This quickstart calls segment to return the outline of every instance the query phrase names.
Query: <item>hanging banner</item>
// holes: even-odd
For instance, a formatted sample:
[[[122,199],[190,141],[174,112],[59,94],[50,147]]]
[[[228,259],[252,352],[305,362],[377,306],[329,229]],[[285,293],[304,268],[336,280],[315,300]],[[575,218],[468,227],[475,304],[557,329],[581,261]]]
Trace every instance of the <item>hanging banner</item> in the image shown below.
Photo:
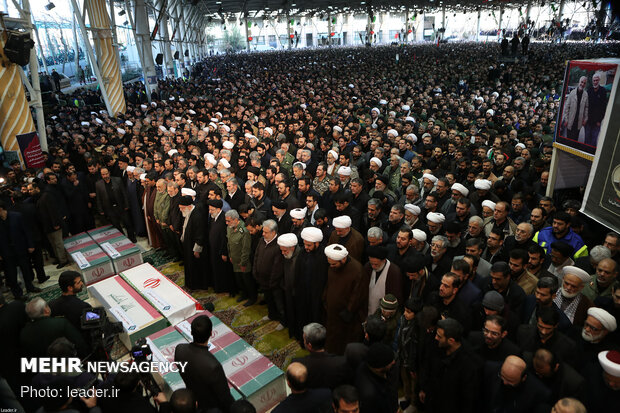
[[[618,88],[618,81],[615,81],[610,96],[611,101],[607,108],[607,115],[603,120],[593,164],[591,169],[581,212],[604,225],[620,233],[620,115],[620,94]],[[617,116],[609,116],[613,113]]]
[[[602,61],[569,61],[566,68],[560,108],[556,124],[555,139],[556,147],[591,160],[597,149],[601,127],[607,111],[609,98],[616,74],[618,64]]]
[[[17,135],[16,137],[22,156],[27,168],[41,168],[45,166],[45,162],[37,133],[35,132],[28,133]]]

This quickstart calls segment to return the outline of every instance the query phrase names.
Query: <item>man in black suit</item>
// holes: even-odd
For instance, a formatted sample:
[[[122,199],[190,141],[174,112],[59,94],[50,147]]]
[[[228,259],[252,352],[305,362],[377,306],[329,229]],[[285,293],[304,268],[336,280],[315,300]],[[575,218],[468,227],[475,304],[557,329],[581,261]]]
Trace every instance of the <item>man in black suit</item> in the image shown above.
[[[96,196],[99,213],[107,218],[112,225],[122,232],[123,231],[121,223],[125,226],[128,238],[133,242],[137,242],[134,231],[134,227],[129,215],[129,204],[126,190],[120,178],[111,176],[108,168],[104,167],[100,171],[102,179],[96,183]]]
[[[81,292],[84,286],[80,273],[68,270],[60,274],[58,283],[62,293],[60,297],[50,302],[49,305],[52,312],[52,316],[56,317],[60,316],[66,318],[76,329],[81,330],[81,325],[80,320],[84,310],[92,308],[92,306],[78,298],[77,294]]]
[[[239,189],[239,185],[236,179],[232,178],[234,179],[230,179],[226,182],[227,194],[224,200],[230,205],[231,209],[239,210],[239,205],[249,203],[249,197],[246,193]]]
[[[572,362],[576,356],[577,347],[575,342],[558,330],[559,318],[559,313],[553,308],[545,307],[539,309],[537,313],[537,321],[536,325],[521,325],[517,332],[517,343],[523,352],[524,356],[531,357],[539,348],[543,348],[547,349],[556,355],[559,361]]]
[[[3,338],[0,342],[0,376],[4,377],[17,394],[20,376],[19,371],[20,359],[19,334],[28,321],[25,310],[25,303],[17,299],[7,304],[4,294],[0,294],[0,331],[2,331]]]
[[[551,351],[541,348],[536,351],[532,360],[532,370],[543,383],[552,393],[552,400],[558,400],[567,397],[575,398],[583,402],[586,400],[586,385],[585,380],[574,368],[567,364],[559,362]]]
[[[306,388],[319,388],[326,387],[333,390],[340,385],[345,383],[348,377],[348,366],[344,356],[336,356],[325,351],[326,329],[323,325],[316,323],[311,323],[303,327],[303,338],[304,346],[310,353],[308,356],[292,360],[296,362],[303,364],[307,370]]]
[[[533,375],[528,375],[525,361],[516,356],[508,356],[501,366],[497,363],[486,363],[484,374],[484,387],[487,397],[483,398],[485,406],[483,410],[488,412],[497,411],[526,412],[534,411],[546,403],[553,402],[550,398],[551,394],[539,380]],[[551,410],[548,405],[547,411]]]
[[[207,289],[209,286],[209,265],[207,252],[203,250],[206,246],[206,239],[207,217],[204,208],[200,205],[192,205],[193,199],[189,196],[183,196],[179,202],[179,207],[183,215],[184,219],[181,238],[184,254],[185,285],[189,290],[202,289]]]
[[[220,363],[211,353],[208,348],[208,341],[212,331],[212,321],[205,315],[194,318],[191,324],[191,332],[194,342],[187,344],[178,344],[175,350],[175,362],[187,362],[185,369],[181,374],[187,388],[192,391],[197,398],[199,408],[206,411],[211,408],[218,408],[227,413],[233,401],[223,369]]]
[[[0,243],[0,256],[4,262],[4,270],[7,283],[16,299],[23,296],[23,291],[18,282],[17,275],[17,267],[19,266],[22,272],[27,291],[30,292],[40,292],[41,290],[33,285],[33,280],[34,276],[29,259],[28,254],[34,252],[35,247],[34,242],[25,224],[21,213],[13,211],[9,211],[5,203],[0,200]]]
[[[291,394],[273,409],[273,413],[304,412],[325,412],[329,410],[331,399],[331,393],[329,389],[325,388],[308,388],[307,383],[308,372],[305,366],[301,363],[293,362],[288,367],[286,373],[286,380],[291,390]]]

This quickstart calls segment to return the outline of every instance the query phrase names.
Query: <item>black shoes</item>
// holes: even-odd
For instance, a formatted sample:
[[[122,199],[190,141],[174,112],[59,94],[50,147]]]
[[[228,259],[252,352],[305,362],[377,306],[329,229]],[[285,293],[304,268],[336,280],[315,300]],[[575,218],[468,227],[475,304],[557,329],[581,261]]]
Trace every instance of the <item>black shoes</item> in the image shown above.
[[[42,292],[42,289],[41,289],[37,287],[34,287],[31,289],[26,290],[30,293],[38,293]]]
[[[66,262],[58,264],[56,267],[58,269],[64,268],[65,266],[69,265],[69,261],[66,261]]]
[[[243,305],[244,307],[248,307],[255,304],[256,303],[256,299],[251,299],[249,300],[245,303]]]
[[[50,279],[50,276],[46,276],[42,279],[40,279],[39,278],[38,283],[41,284],[45,282]]]

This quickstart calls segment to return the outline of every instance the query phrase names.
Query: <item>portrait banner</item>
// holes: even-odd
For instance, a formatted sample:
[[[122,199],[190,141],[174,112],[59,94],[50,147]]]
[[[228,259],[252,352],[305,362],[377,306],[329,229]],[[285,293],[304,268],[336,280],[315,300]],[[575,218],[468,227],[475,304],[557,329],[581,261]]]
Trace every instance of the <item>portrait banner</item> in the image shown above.
[[[41,168],[45,166],[45,161],[38,136],[36,132],[31,132],[15,136],[17,141],[27,168]]]
[[[611,113],[608,103],[616,75],[618,64],[602,59],[591,61],[568,61],[566,69],[561,101],[556,124],[555,139],[558,148],[579,155],[583,155],[590,160],[596,152],[602,125],[606,117],[609,117]]]
[[[620,95],[616,81],[610,97],[611,102],[608,108],[599,139],[597,148],[587,185],[581,212],[604,225],[620,233],[620,115]],[[612,112],[615,116],[609,116]]]

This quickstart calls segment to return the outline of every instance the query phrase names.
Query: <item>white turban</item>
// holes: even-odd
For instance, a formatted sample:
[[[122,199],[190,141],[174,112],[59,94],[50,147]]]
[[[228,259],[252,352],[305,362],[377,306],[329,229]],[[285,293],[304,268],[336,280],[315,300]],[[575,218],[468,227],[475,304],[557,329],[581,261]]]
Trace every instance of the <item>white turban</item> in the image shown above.
[[[140,180],[145,180],[146,178],[147,173],[146,175],[146,173],[142,173],[140,176]]]
[[[445,217],[444,215],[440,213],[431,212],[426,215],[428,221],[439,224],[443,223],[445,221]]]
[[[210,126],[211,126],[215,129],[217,129],[217,124],[213,122],[211,122],[207,125]]]
[[[407,116],[405,119],[406,122],[410,122],[415,123],[415,118],[414,118],[411,116]]]
[[[175,127],[170,127],[169,131],[173,133],[177,130],[176,129]]]
[[[328,152],[328,156],[330,154],[337,160],[339,157],[338,153],[334,150],[329,150]]]
[[[185,100],[185,99],[181,97],[180,99],[179,97],[179,101],[181,102],[184,102]]]
[[[221,164],[226,168],[230,168],[231,166],[231,165],[226,159],[222,159],[218,162]]]
[[[103,122],[100,118],[96,118],[95,121],[99,124],[103,124]]]
[[[386,101],[388,100],[382,99],[379,101],[380,106],[381,105],[387,105],[388,102]]]
[[[181,190],[181,194],[184,196],[189,196],[194,197],[196,196],[196,192],[193,189],[189,188],[182,188]]]
[[[327,258],[331,259],[335,261],[340,261],[344,259],[348,256],[348,252],[346,248],[339,244],[333,244],[326,247],[324,251]]]
[[[174,149],[172,149],[167,152],[169,153],[167,153],[169,157],[171,157],[175,154],[178,153],[178,150]]]
[[[126,170],[129,172],[133,172],[136,168],[137,167],[131,166],[127,166]]]
[[[147,108],[147,105],[143,104],[141,104],[140,107],[144,110],[148,109]]]
[[[264,131],[267,132],[270,136],[273,135],[273,131],[272,128],[268,127],[266,127],[265,126]]]
[[[175,99],[175,97],[174,96],[170,96],[169,99],[170,101],[174,101]]]
[[[227,132],[230,132],[230,127],[228,125],[224,124],[221,125],[223,129]]]
[[[494,112],[495,113],[493,109],[488,109],[486,112],[486,113],[492,115],[490,116],[494,116]]]
[[[323,235],[322,231],[318,228],[314,227],[305,227],[301,232],[301,236],[302,240],[310,242],[321,242],[323,239]]]
[[[89,122],[83,121],[81,123],[82,126],[88,126],[90,125]]]
[[[585,271],[582,269],[575,266],[565,266],[562,271],[564,276],[570,274],[570,275],[574,275],[581,279],[583,283],[587,283],[591,280],[591,276]]]
[[[353,88],[356,87],[352,84],[349,84],[348,86],[349,88]]]
[[[438,180],[438,178],[431,174],[427,173],[425,173],[422,178],[425,179],[423,178],[429,179],[434,185]]]
[[[620,377],[620,352],[614,350],[612,351],[603,351],[598,354],[599,363],[605,372],[614,377]]]
[[[165,127],[162,125],[160,125],[159,128],[161,131],[165,132],[167,131],[166,127]]]
[[[490,189],[492,185],[491,181],[484,179],[476,179],[474,183],[475,188],[481,190],[488,190]]]
[[[217,112],[216,111],[215,116],[222,118],[223,116],[221,112]]]
[[[420,215],[421,211],[421,210],[418,206],[411,204],[405,204],[404,207],[404,209],[412,213],[417,216]]]
[[[495,209],[496,203],[493,202],[489,200],[486,200],[481,203],[482,207],[487,207],[491,209],[493,212]]]
[[[216,164],[217,162],[214,155],[210,153],[206,153],[204,156],[204,159],[208,161],[212,164]]]
[[[615,317],[605,310],[601,308],[595,307],[590,307],[587,312],[587,315],[593,317],[600,322],[607,331],[612,332],[616,331],[617,325],[617,321]]]
[[[464,196],[467,197],[469,194],[469,190],[463,185],[459,183],[454,183],[451,188],[453,190],[455,190],[459,192]]]
[[[307,209],[306,207],[302,208],[298,208],[292,209],[289,213],[292,219],[304,219],[306,215]]]
[[[524,149],[527,147],[522,143],[517,143],[515,146],[515,148],[519,148]]]
[[[126,119],[125,124],[128,126],[132,126],[134,125],[131,121],[127,120]]]
[[[222,144],[222,146],[226,149],[230,150],[230,149],[234,148],[234,143],[233,143],[229,141],[224,141]]]
[[[346,166],[342,166],[338,169],[337,173],[340,175],[346,176],[350,176],[352,172],[351,168]]]
[[[377,108],[375,107],[371,109],[371,114],[373,111],[377,111],[375,112],[380,113],[380,110]]]
[[[393,135],[395,137],[399,136],[398,132],[394,129],[389,129],[387,132],[388,137],[389,135]]]
[[[412,133],[411,133],[407,135],[406,134],[406,138],[408,138],[412,140],[414,144],[417,143],[418,139],[416,135]]]
[[[277,240],[277,244],[282,247],[294,247],[298,244],[298,240],[296,235],[292,233],[287,233],[279,236]]]
[[[342,128],[339,126],[337,125],[333,127],[333,130],[338,132],[341,133],[343,132]]]
[[[413,229],[412,232],[413,238],[420,242],[424,242],[427,240],[427,236],[425,232],[419,229]]]
[[[408,111],[410,110],[410,106],[408,105],[404,105],[400,108],[404,111]]]
[[[151,102],[151,106],[153,107],[157,107],[157,103],[155,102]]]
[[[127,132],[125,130],[121,128],[117,128],[117,132],[123,135]]]
[[[193,110],[191,109],[187,111],[189,112],[188,113],[192,115],[194,115],[197,113]]]
[[[307,105],[305,104],[300,104],[300,108],[303,110],[305,110],[307,107]]]
[[[332,224],[334,228],[341,228],[339,229],[347,228],[351,227],[352,223],[352,221],[350,217],[346,215],[344,215],[334,218]]]
[[[382,167],[382,162],[379,158],[375,157],[373,157],[370,159],[370,163],[374,163],[373,162],[380,168]]]

